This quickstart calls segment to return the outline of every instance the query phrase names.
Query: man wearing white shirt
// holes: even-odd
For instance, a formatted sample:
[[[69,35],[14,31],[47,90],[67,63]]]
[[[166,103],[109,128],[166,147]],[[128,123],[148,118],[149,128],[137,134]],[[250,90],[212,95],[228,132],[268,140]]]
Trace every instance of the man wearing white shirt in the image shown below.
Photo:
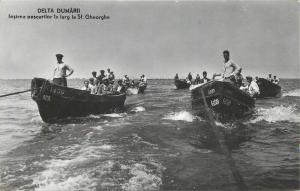
[[[249,93],[251,97],[255,97],[259,95],[260,93],[259,87],[255,81],[253,80],[251,76],[247,76],[246,79],[248,83],[248,86],[244,87],[242,87],[239,89],[245,90]]]

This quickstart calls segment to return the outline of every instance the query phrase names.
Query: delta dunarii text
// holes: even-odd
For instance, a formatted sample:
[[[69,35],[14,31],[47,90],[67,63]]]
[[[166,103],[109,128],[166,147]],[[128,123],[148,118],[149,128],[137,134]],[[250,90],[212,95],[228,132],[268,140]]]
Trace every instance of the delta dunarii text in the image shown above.
[[[81,12],[80,8],[56,8],[58,9],[52,8],[38,8],[37,10],[37,14],[30,15],[14,14],[8,14],[8,18],[13,20],[18,19],[24,19],[43,20],[47,20],[51,19],[58,20],[84,20],[82,19],[91,20],[101,20],[110,19],[110,16],[109,16],[105,14],[96,14],[84,13],[86,14],[81,13]]]

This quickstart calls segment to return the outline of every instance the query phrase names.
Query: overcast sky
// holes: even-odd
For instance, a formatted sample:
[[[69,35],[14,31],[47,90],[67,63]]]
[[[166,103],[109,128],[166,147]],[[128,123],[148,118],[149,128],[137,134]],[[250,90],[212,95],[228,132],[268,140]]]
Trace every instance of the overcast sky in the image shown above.
[[[204,70],[208,71],[209,76],[222,70],[222,51],[228,49],[231,53],[231,58],[242,67],[244,75],[266,76],[269,72],[282,78],[292,78],[299,77],[299,4],[295,1],[278,1],[242,2],[238,1],[190,2],[82,2],[77,1],[69,2],[56,1],[52,3],[48,2],[16,2],[0,1],[0,78],[27,78],[40,77],[51,79],[56,62],[55,53],[65,54],[64,61],[75,70],[73,78],[89,77],[92,71],[97,70],[111,68],[119,78],[127,73],[130,77],[137,77],[144,73],[148,78],[173,78],[176,72],[183,78],[189,71],[193,74],[200,73]],[[71,7],[80,8],[83,15],[88,13],[94,15],[107,15],[111,18],[103,21],[79,20],[18,20],[8,19],[8,14],[15,15],[44,15],[37,13],[37,8],[69,8]]]

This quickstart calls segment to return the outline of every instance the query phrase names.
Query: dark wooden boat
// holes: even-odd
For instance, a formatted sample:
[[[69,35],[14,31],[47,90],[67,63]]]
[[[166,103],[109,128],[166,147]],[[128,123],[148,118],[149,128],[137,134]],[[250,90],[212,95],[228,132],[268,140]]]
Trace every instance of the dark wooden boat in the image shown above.
[[[140,83],[138,87],[138,94],[140,94],[144,93],[144,92],[147,87],[147,83]]]
[[[260,95],[257,97],[260,98],[276,97],[280,97],[281,95],[281,87],[278,85],[273,83],[268,80],[263,78],[259,78],[256,82],[258,84],[260,91]]]
[[[59,119],[70,117],[77,117],[86,116],[90,114],[99,114],[106,113],[119,112],[123,110],[124,104],[126,98],[126,94],[114,95],[93,95],[86,91],[56,85],[50,82],[45,79],[39,78],[34,78],[31,82],[31,88],[32,90],[31,95],[33,100],[37,103],[40,115],[43,121],[50,123],[55,122]]]
[[[242,91],[238,88],[229,82],[217,81],[211,81],[204,84],[198,86],[191,90],[192,103],[192,107],[197,113],[195,114],[202,116],[207,117],[207,113],[205,107],[203,98],[201,92],[203,90],[209,109],[213,114],[216,119],[223,122],[230,121],[238,119],[243,118],[253,113],[255,106],[255,100],[246,93]]]
[[[177,89],[188,89],[189,88],[191,84],[187,83],[186,80],[184,80],[176,79],[175,81],[175,85]]]

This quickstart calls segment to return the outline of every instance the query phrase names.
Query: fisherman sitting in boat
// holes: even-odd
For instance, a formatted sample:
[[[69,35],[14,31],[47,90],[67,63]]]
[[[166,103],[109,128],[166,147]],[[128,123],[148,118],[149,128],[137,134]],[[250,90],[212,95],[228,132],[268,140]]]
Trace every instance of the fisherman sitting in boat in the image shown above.
[[[109,92],[113,92],[113,87],[114,81],[112,81],[108,79],[106,80],[108,80],[107,91]]]
[[[122,80],[118,80],[117,84],[114,86],[113,91],[114,94],[119,94],[127,92],[126,91],[126,89],[122,83]]]
[[[54,84],[67,87],[67,81],[66,77],[67,77],[73,74],[74,70],[69,66],[65,64],[62,60],[63,56],[62,54],[56,54],[57,62],[57,66],[56,66],[54,71],[53,82]],[[66,72],[68,69],[69,73],[67,76]]]
[[[90,92],[89,83],[88,79],[87,81],[86,79],[84,82],[84,85],[81,89],[81,90],[88,91]]]
[[[251,97],[255,97],[259,95],[260,93],[259,87],[255,81],[253,80],[251,76],[247,76],[246,79],[248,83],[248,84],[249,85],[240,87],[240,89],[246,91]]]
[[[103,95],[108,93],[108,89],[107,87],[109,84],[109,82],[107,78],[103,78],[100,82],[100,84],[97,89],[97,95]]]
[[[196,84],[200,84],[201,83],[201,79],[199,74],[197,74],[194,82],[195,86]]]
[[[97,92],[97,87],[94,82],[96,80],[94,78],[90,78],[89,81],[89,86],[91,95],[92,94],[96,94]]]
[[[124,75],[123,84],[127,87],[131,86],[130,85],[130,80],[128,76],[126,75]]]
[[[223,51],[224,63],[223,62],[224,69],[223,74],[218,74],[214,74],[214,79],[216,76],[220,76],[222,75],[222,78],[225,79],[229,80],[232,83],[236,84],[236,82],[240,80],[242,78],[241,74],[242,68],[231,59],[230,58],[230,54],[228,50],[224,50],[226,51]]]
[[[177,72],[174,78],[175,80],[179,80],[179,77]]]
[[[105,72],[104,70],[100,70],[100,75],[96,78],[98,78],[98,83],[101,83],[104,78],[106,77]]]
[[[186,83],[191,84],[192,83],[187,76],[186,81]]]
[[[147,81],[147,80],[144,74],[143,73],[140,79],[140,82],[146,83]]]
[[[115,76],[113,72],[111,71],[108,76],[108,78],[109,80],[114,82],[115,78]]]
[[[92,74],[93,81],[95,85],[99,85],[98,84],[97,72],[95,71],[93,71]]]
[[[273,82],[272,74],[269,74],[269,75],[267,79],[268,80],[271,82]]]
[[[208,79],[207,76],[207,72],[205,71],[203,71],[203,77],[200,82],[201,83],[206,83],[210,81],[209,77]]]
[[[273,82],[273,83],[278,85],[279,84],[279,80],[280,79],[276,78],[276,76],[272,76],[274,77]]]

